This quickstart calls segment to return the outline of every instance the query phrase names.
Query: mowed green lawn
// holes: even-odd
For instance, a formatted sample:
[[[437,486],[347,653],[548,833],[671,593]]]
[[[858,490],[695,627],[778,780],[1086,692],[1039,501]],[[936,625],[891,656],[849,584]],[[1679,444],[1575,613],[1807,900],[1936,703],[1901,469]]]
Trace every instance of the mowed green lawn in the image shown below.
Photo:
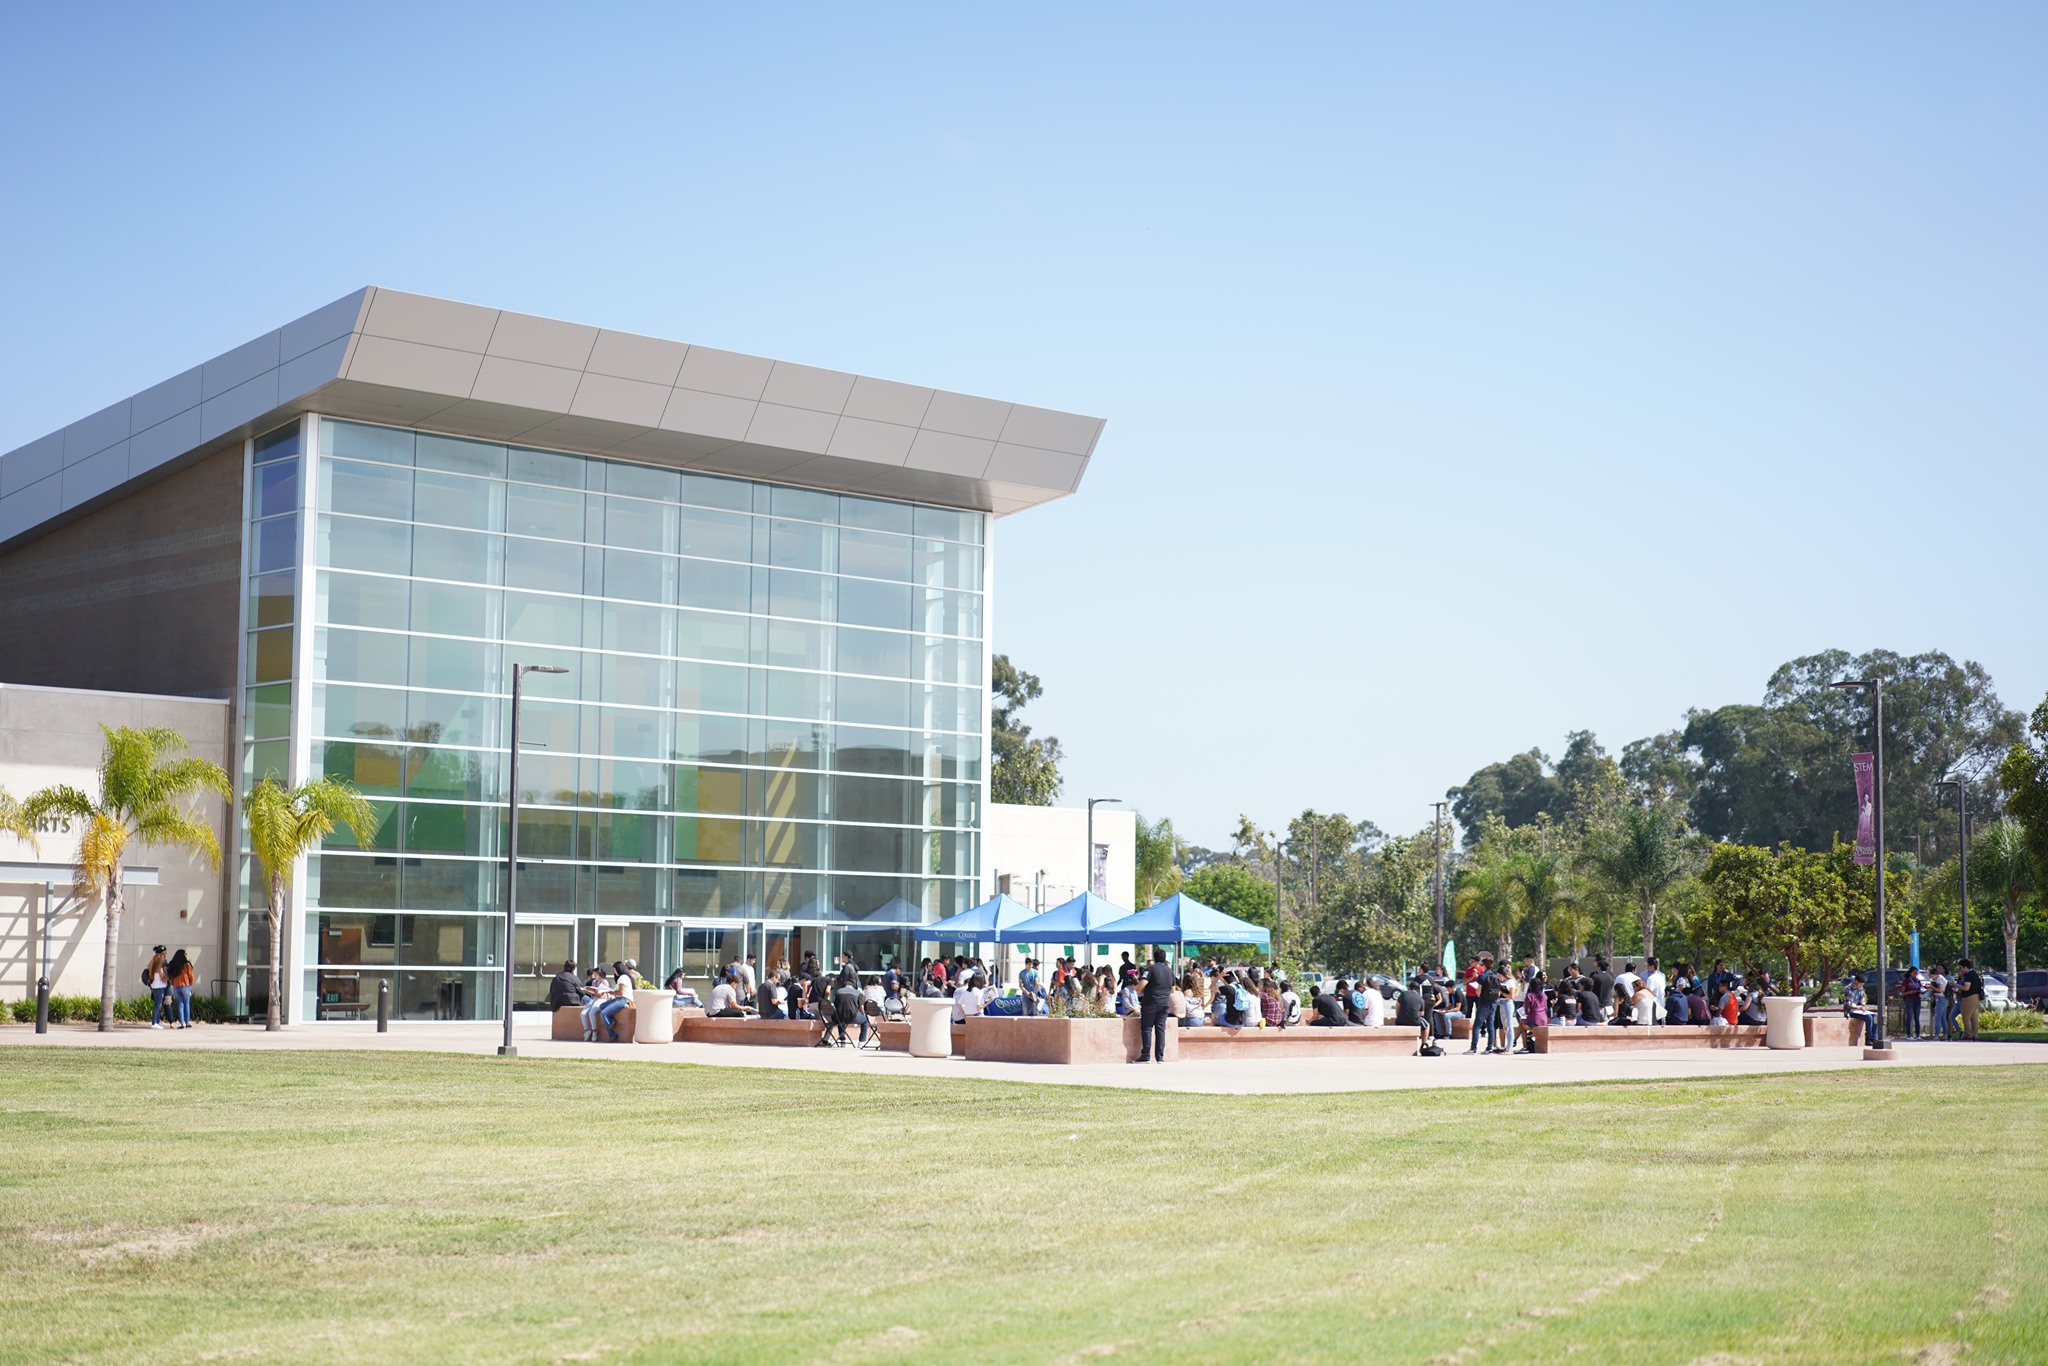
[[[0,1360],[522,1361],[1220,1361],[1766,1363],[2048,1361],[2048,1066],[1897,1070],[1678,1083],[1239,1099],[676,1066],[346,1053],[260,1054],[8,1049],[0,1053]]]

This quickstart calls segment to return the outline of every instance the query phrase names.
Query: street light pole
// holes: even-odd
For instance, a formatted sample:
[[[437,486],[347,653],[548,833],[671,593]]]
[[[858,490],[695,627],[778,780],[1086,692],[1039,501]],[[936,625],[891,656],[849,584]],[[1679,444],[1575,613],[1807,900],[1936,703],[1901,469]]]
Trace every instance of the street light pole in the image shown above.
[[[1831,682],[1830,688],[1867,691],[1871,694],[1874,779],[1875,903],[1877,946],[1877,994],[1875,1009],[1876,1038],[1868,1042],[1871,1048],[1884,1049],[1889,1045],[1884,1031],[1889,967],[1886,932],[1884,805],[1884,767],[1882,741],[1882,680],[1872,679]]]
[[[511,711],[507,776],[509,815],[508,848],[508,870],[503,975],[503,1040],[497,1054],[506,1057],[517,1056],[513,1042],[514,942],[516,915],[519,808],[518,768],[520,748],[520,706],[523,678],[527,673],[564,674],[569,671],[564,667],[533,664],[523,665],[514,662],[511,690]]]
[[[1445,909],[1442,864],[1443,852],[1443,813],[1449,802],[1437,801],[1432,803],[1435,813],[1435,859],[1433,871],[1433,879],[1435,895],[1435,963],[1440,968],[1443,963],[1445,928]]]
[[[1967,874],[1967,864],[1969,849],[1969,821],[1967,807],[1966,784],[1960,779],[1937,781],[1936,788],[1951,787],[1956,790],[1959,806],[1959,830],[1961,845],[1959,861],[1962,939],[1962,957],[1970,958],[1969,906]]]

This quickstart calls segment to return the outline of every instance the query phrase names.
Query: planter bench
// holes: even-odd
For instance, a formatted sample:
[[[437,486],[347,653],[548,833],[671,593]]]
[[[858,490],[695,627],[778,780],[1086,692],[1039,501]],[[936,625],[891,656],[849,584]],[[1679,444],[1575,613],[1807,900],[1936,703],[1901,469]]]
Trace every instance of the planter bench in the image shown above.
[[[557,1008],[552,1012],[551,1039],[555,1041],[583,1041],[583,1029],[580,1007],[566,1006]],[[637,1007],[629,1004],[611,1022],[619,1037],[616,1042],[629,1043],[634,1040],[637,1029]],[[673,1038],[680,1038],[687,1019],[701,1017],[702,1011],[695,1008],[672,1007],[674,1019]],[[597,1034],[599,1042],[611,1042],[600,1022]]]
[[[1537,1053],[1560,1051],[1634,1051],[1648,1049],[1765,1047],[1768,1025],[1743,1025],[1721,1028],[1693,1025],[1661,1025],[1649,1027],[1600,1025],[1592,1026],[1543,1026],[1531,1031]],[[1806,1047],[1854,1046],[1862,1042],[1862,1020],[1839,1016],[1808,1016],[1803,1020]]]
[[[1091,1018],[972,1016],[964,1026],[955,1025],[955,1047],[970,1060],[1070,1064],[1121,1063],[1140,1057],[1139,1022],[1136,1016]],[[1185,1032],[1169,1024],[1165,1032],[1167,1062],[1177,1059]]]
[[[1405,1056],[1414,1054],[1419,1046],[1421,1030],[1416,1026],[1369,1026],[1322,1027],[1303,1024],[1284,1028],[1235,1029],[1213,1026],[1177,1030],[1181,1059],[1234,1059],[1351,1056]]]

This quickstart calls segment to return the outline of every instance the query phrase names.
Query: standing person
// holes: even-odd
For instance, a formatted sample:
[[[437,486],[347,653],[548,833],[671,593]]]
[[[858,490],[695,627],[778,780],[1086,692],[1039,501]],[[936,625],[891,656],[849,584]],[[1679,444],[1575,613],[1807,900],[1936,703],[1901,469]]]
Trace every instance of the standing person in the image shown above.
[[[1610,968],[1609,960],[1603,955],[1595,955],[1595,970],[1592,976],[1593,990],[1601,1006],[1603,1014],[1613,999],[1615,978]]]
[[[1905,1038],[1917,1040],[1921,1034],[1921,1005],[1923,990],[1919,969],[1910,967],[1903,972],[1898,993],[1900,999]]]
[[[183,948],[175,952],[166,965],[166,977],[175,1007],[176,1028],[189,1028],[191,1023],[190,1011],[193,988],[196,982],[196,968]],[[1974,1014],[1972,1018],[1972,1037],[1974,1037]]]
[[[1550,1025],[1547,974],[1540,967],[1528,985],[1523,1005],[1525,1052],[1535,1053],[1533,1030],[1539,1028],[1546,1028]]]
[[[1929,982],[1928,995],[1931,1007],[1931,1033],[1936,1040],[1944,1040],[1949,1037],[1952,1014],[1952,1006],[1949,994],[1951,985],[1945,964],[1936,963]]]
[[[1493,1052],[1512,1053],[1515,1037],[1516,1011],[1520,995],[1526,992],[1526,986],[1517,978],[1502,973],[1501,992],[1495,1003],[1494,1044]]]
[[[151,994],[151,1029],[161,1029],[165,1027],[161,1021],[169,1017],[166,1003],[169,987],[166,946],[160,944],[153,947],[153,955],[143,974],[143,979]]]
[[[1494,1053],[1493,1038],[1495,1007],[1501,995],[1501,980],[1493,970],[1491,956],[1482,954],[1474,965],[1479,969],[1478,976],[1468,987],[1475,1006],[1468,1055],[1479,1052],[1482,1038],[1486,1040],[1485,1052]]]
[[[1165,1059],[1165,1018],[1174,1011],[1174,970],[1166,964],[1164,948],[1153,948],[1153,960],[1145,966],[1145,989],[1139,992],[1139,1058],[1140,1063],[1163,1063]]]
[[[1655,1003],[1654,1012],[1656,1022],[1663,1023],[1670,1019],[1667,1004],[1668,989],[1666,976],[1661,969],[1659,959],[1650,956],[1646,961],[1647,972],[1645,979]],[[1682,1019],[1676,1023],[1684,1023]]]
[[[1018,985],[1021,998],[1023,1015],[1034,1016],[1038,1014],[1039,974],[1036,960],[1027,956],[1018,977]]]
[[[1963,1035],[1966,1040],[1975,1041],[1978,1036],[1978,1024],[1985,993],[1982,979],[1969,958],[1959,959],[1959,968],[1956,978],[1957,1007],[1960,1013]]]

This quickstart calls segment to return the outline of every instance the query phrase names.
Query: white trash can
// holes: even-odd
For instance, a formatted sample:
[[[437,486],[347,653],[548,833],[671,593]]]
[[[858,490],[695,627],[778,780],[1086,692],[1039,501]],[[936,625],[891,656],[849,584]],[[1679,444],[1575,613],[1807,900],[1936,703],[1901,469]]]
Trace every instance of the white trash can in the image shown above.
[[[633,1002],[636,1018],[635,1041],[642,1044],[661,1044],[674,1042],[673,993],[665,988],[635,990]]]
[[[1775,996],[1765,998],[1766,1018],[1766,1047],[1773,1049],[1801,1049],[1805,1047],[1803,1013],[1806,1002],[1804,996]]]
[[[953,1004],[950,999],[914,997],[905,1002],[910,1021],[908,1052],[914,1057],[947,1058],[952,1054],[951,1019]]]

